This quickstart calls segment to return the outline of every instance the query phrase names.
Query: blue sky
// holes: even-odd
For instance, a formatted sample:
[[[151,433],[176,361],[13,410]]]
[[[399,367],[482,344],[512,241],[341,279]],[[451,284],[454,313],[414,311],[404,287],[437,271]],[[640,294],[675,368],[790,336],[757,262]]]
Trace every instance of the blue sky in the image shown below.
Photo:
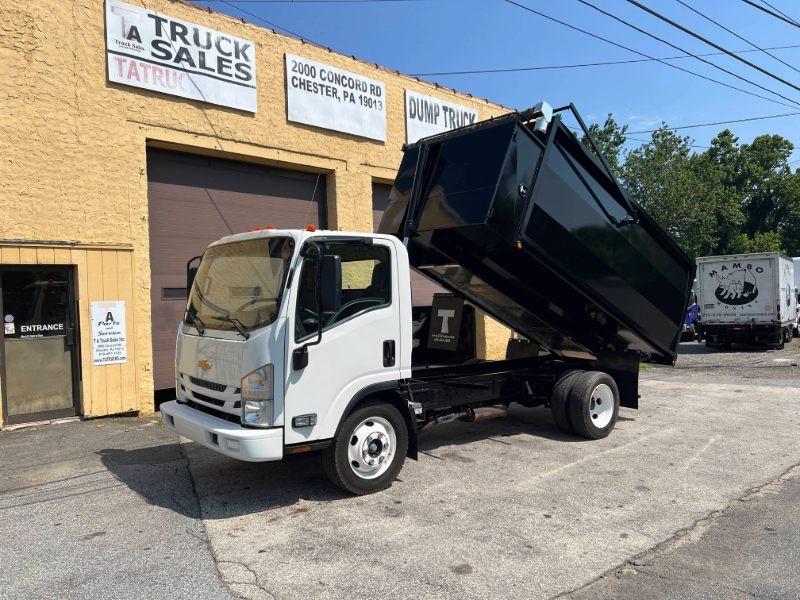
[[[433,0],[377,2],[212,2],[196,0],[200,4],[259,25],[266,25],[236,7],[342,53],[409,74],[471,70],[534,67],[631,60],[643,57],[547,20],[501,0]],[[505,73],[459,75],[427,75],[423,79],[523,110],[543,99],[555,107],[573,102],[587,122],[602,121],[609,112],[631,132],[655,129],[663,120],[673,127],[800,111],[800,106],[692,58],[668,61],[703,75],[789,105],[784,106],[709,82],[656,62]],[[761,48],[800,45],[800,30],[737,0],[682,0],[688,4]],[[517,0],[519,3],[653,57],[675,57],[681,53],[598,12],[576,0]],[[624,0],[589,0],[595,5],[694,54],[717,52],[712,48],[650,15]],[[711,139],[727,126],[745,143],[764,133],[782,135],[800,147],[800,115],[775,119],[685,130],[697,146],[708,146]],[[746,50],[754,48],[673,0],[641,0],[647,6],[729,50]],[[800,47],[769,51],[798,71],[758,51],[738,55],[800,88]],[[710,56],[705,59],[799,103],[800,92],[728,56]],[[800,3],[788,0],[768,0],[769,4],[800,22]],[[646,141],[648,132],[629,136]],[[630,140],[630,149],[641,142]]]

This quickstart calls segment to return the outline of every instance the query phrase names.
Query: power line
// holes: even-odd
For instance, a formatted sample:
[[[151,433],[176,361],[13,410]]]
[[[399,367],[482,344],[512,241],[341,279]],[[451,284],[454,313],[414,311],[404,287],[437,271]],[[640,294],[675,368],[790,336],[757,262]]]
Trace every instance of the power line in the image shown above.
[[[675,22],[643,5],[636,0],[626,0],[630,3],[678,29],[686,33],[745,64],[778,81],[800,92],[800,87],[793,84],[731,52],[709,40]],[[793,102],[795,102],[773,91],[773,93]],[[752,82],[749,82],[754,85],[758,85]],[[746,81],[746,79],[739,77]]]
[[[635,30],[687,54],[691,53],[622,19],[584,0],[576,0],[579,2],[594,9],[599,12]],[[800,103],[749,80],[700,57],[693,55],[699,60],[739,79],[782,98],[799,106]]]
[[[667,129],[681,129],[694,128],[727,124],[745,122],[762,120],[783,117],[800,115],[800,112],[795,112],[793,113],[789,113],[741,119],[710,123],[673,127],[667,127]],[[635,134],[646,133],[651,133],[659,130],[648,130],[646,131],[636,131],[631,133]]]
[[[796,27],[800,27],[800,24],[788,19],[781,16],[749,0],[744,0],[742,1],[770,15],[787,23]]]
[[[261,17],[236,6],[230,2],[226,0],[218,0],[227,5],[260,21],[269,25],[273,28],[276,28],[286,32],[302,40],[309,41],[316,44],[317,43],[312,41],[312,40],[285,28],[280,26]]]
[[[474,74],[516,72],[542,70],[561,69],[625,64],[679,59],[694,58],[692,55],[683,55],[670,57],[654,58],[635,59],[623,61],[614,61],[568,65],[563,65],[532,67],[519,68],[475,70],[463,71],[441,72],[424,73],[410,74],[416,77]],[[752,49],[733,51],[739,53],[745,53],[779,49],[800,48],[800,45],[792,45],[788,46],[769,47],[755,50]],[[721,52],[713,52],[715,53],[698,54],[698,56],[710,56],[725,55]]]
[[[528,7],[518,3],[513,0],[503,0],[506,2],[549,20],[555,22],[572,29],[615,46],[656,61],[660,63],[703,79],[743,93],[794,109],[796,106],[790,105],[779,101],[714,79],[672,64],[651,56],[587,31]],[[697,58],[692,53],[691,56]]]
[[[764,4],[771,8],[774,11],[782,15],[794,23],[797,23],[797,21],[793,19],[784,13],[768,3],[766,0],[761,0]]]
[[[799,73],[800,71],[796,68],[758,46],[707,16],[706,15],[690,6],[681,0],[675,0],[679,3],[712,23],[745,42],[767,55]]]

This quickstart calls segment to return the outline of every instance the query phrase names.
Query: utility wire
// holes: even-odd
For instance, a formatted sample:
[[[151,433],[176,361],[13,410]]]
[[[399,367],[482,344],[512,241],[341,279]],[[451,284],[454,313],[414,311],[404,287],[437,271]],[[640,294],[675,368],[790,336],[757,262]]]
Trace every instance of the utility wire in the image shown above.
[[[742,1],[770,15],[787,23],[796,27],[800,27],[800,24],[788,19],[773,12],[749,0],[744,0]]]
[[[774,79],[800,92],[800,87],[799,87],[729,51],[722,47],[660,14],[643,5],[636,0],[627,0],[628,2],[680,30],[724,53]],[[788,100],[789,99],[775,92],[771,92]]]
[[[613,61],[593,63],[518,68],[474,70],[464,71],[440,72],[422,73],[410,74],[415,77],[456,75],[473,74],[498,73],[529,71],[573,68],[614,65],[691,58],[695,58],[690,55],[683,55],[670,57],[635,59],[623,61]],[[739,53],[747,53],[768,50],[796,48],[800,48],[800,44],[787,46],[769,47],[762,49],[752,49],[733,51]],[[721,52],[712,52],[714,53],[699,54],[696,56],[710,56],[725,55]]]
[[[800,115],[800,112],[796,112],[792,113],[787,113],[783,114],[749,118],[710,123],[673,127],[669,127],[666,129],[681,129],[694,128],[727,124],[745,122],[762,120],[783,117]],[[648,130],[646,131],[635,131],[630,133],[636,134],[645,133],[651,133],[659,130]]]
[[[738,87],[725,83],[678,66],[657,58],[651,56],[579,28],[570,24],[518,3],[513,0],[503,0],[506,2],[549,20],[555,22],[572,29],[615,46],[626,50],[676,69],[740,92],[791,108],[795,109],[797,107]],[[685,52],[693,57],[697,58],[695,55]]]
[[[681,0],[675,0],[682,5],[714,24],[743,41],[747,43],[751,46],[799,73],[800,73],[798,69],[772,54],[763,49],[731,30],[699,11],[690,6]]]
[[[596,6],[585,0],[576,0],[579,2],[594,9],[599,12],[635,30],[687,54],[693,54],[689,52],[622,19]],[[761,89],[778,96],[796,105],[800,105],[800,103],[749,80],[700,57],[693,55],[699,60],[713,67]]]
[[[797,21],[793,19],[784,13],[768,3],[766,0],[761,0],[764,4],[771,8],[774,11],[782,15],[797,25]]]
[[[224,4],[229,6],[258,20],[269,25],[273,28],[276,28],[286,32],[302,40],[311,42],[321,46],[321,45],[301,35],[291,31],[265,19],[261,17],[236,6],[230,2],[226,0],[219,0]]]

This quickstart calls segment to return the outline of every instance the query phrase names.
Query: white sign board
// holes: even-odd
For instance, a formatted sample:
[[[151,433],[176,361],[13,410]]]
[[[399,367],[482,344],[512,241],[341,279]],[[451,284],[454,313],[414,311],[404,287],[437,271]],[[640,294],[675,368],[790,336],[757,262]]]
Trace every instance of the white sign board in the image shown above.
[[[406,89],[405,94],[406,127],[407,131],[407,143],[414,143],[423,138],[478,122],[478,110],[423,95]]]
[[[250,112],[256,112],[257,100],[256,90],[255,43],[191,23],[166,16],[155,11],[113,0],[106,0],[106,43],[108,78],[113,82],[219,105]]]
[[[317,62],[285,53],[288,120],[386,142],[386,108],[384,83]]]
[[[127,352],[125,318],[125,308],[124,301],[106,301],[102,302],[91,302],[93,362],[95,366],[123,363],[127,362]]]

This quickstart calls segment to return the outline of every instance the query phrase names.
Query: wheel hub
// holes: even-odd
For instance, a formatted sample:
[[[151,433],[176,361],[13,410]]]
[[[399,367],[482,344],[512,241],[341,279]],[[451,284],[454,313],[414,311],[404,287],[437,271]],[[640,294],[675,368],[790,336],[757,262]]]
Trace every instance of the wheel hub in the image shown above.
[[[353,471],[360,477],[367,479],[371,479],[379,476],[387,470],[394,457],[394,449],[396,445],[396,437],[393,426],[385,419],[378,417],[374,417],[365,420],[356,427],[351,437],[348,449],[348,460]]]
[[[599,384],[592,392],[589,408],[590,416],[593,425],[599,429],[607,427],[611,421],[614,411],[614,397],[611,388],[605,384]]]

